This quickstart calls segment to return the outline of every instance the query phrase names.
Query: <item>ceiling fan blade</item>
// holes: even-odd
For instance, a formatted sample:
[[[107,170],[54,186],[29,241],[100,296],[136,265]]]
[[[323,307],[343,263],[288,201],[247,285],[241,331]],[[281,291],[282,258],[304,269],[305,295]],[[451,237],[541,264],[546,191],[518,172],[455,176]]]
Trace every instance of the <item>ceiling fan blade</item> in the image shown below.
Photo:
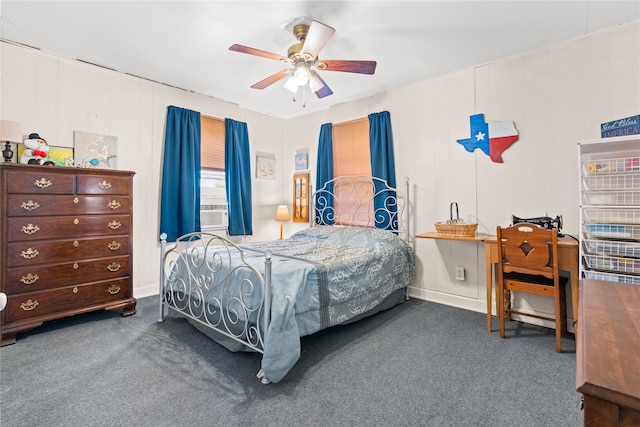
[[[316,58],[318,54],[335,32],[335,29],[317,21],[312,21],[307,35],[303,45],[302,52],[311,55],[313,59]]]
[[[328,86],[326,83],[315,70],[311,70],[311,74],[317,78],[322,84],[323,86],[319,90],[315,91],[316,96],[320,99],[333,94],[333,92]]]
[[[369,74],[371,75],[375,73],[377,62],[375,61],[344,60],[322,60],[316,64],[319,69],[329,71],[351,72],[352,73]]]
[[[281,61],[289,61],[289,59],[280,55],[273,53],[241,45],[237,44],[233,44],[229,49],[229,50],[242,53],[258,56]]]
[[[292,69],[285,69],[266,78],[255,84],[251,86],[251,88],[258,89],[263,89],[282,79],[291,73]]]

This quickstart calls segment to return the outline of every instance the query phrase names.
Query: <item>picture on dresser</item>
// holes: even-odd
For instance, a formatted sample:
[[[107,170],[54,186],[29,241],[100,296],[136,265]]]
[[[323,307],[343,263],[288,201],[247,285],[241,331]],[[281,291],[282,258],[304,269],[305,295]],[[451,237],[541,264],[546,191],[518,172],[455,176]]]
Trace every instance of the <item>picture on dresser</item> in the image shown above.
[[[76,167],[88,168],[117,169],[117,137],[92,133],[78,131],[74,131],[74,162]]]
[[[74,152],[73,148],[65,147],[49,146],[47,155],[46,160],[54,162],[54,166],[73,166],[74,158]],[[21,158],[23,153],[26,148],[23,144],[18,144],[17,149],[17,163],[21,163]]]

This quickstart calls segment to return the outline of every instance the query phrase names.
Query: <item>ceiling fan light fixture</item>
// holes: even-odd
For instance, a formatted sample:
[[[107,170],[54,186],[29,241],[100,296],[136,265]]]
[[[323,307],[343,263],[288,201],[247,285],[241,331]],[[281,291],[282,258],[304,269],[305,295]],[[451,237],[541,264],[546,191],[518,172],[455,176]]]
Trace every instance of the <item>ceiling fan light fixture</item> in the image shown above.
[[[309,69],[306,62],[300,62],[296,64],[296,70],[293,75],[293,79],[298,86],[303,86],[307,84],[309,80]]]
[[[285,80],[284,87],[294,94],[294,101],[301,87],[302,91],[303,105],[307,85],[319,100],[334,93],[316,70],[344,72],[371,75],[375,73],[376,61],[348,60],[319,60],[319,53],[335,33],[335,29],[323,23],[303,17],[295,20],[286,26],[287,31],[291,31],[299,43],[292,44],[288,49],[286,57],[281,55],[242,45],[234,44],[228,49],[232,51],[284,62],[292,66],[269,76],[250,86],[253,89],[264,89],[281,80]]]
[[[298,89],[298,85],[295,81],[294,77],[290,76],[286,81],[284,85],[284,88],[290,91],[295,94],[295,92],[296,94]]]
[[[316,92],[323,87],[322,83],[316,76],[312,74],[310,77],[309,81],[309,85],[312,91],[312,92]]]

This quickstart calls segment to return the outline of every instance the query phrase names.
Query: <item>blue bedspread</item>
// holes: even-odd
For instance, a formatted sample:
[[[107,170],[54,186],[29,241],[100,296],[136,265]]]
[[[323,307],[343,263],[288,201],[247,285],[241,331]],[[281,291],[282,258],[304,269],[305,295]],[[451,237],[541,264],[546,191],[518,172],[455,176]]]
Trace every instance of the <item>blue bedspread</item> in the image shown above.
[[[274,382],[280,381],[297,361],[300,353],[300,336],[311,334],[327,327],[343,323],[374,308],[396,290],[407,287],[415,277],[415,258],[411,247],[394,233],[380,229],[357,227],[318,226],[297,233],[285,240],[243,245],[247,252],[257,251],[262,255],[267,251],[273,252],[271,323],[266,335],[262,368],[268,379]]]
[[[261,369],[271,382],[279,382],[295,364],[300,357],[300,337],[353,319],[373,309],[395,291],[406,287],[413,281],[415,274],[415,258],[411,247],[392,232],[373,228],[329,226],[316,226],[297,233],[285,240],[256,243],[242,245],[245,261],[260,271],[264,270],[265,252],[272,252],[271,322],[264,338],[264,352]],[[261,295],[251,295],[245,302],[250,306],[256,306],[259,302]],[[176,280],[169,286],[175,288],[184,281]],[[202,259],[203,251],[190,256]],[[217,301],[229,300],[231,295],[220,297]],[[187,294],[192,292],[188,284],[185,288]],[[190,262],[199,266],[202,261]],[[247,271],[233,273],[241,275]]]

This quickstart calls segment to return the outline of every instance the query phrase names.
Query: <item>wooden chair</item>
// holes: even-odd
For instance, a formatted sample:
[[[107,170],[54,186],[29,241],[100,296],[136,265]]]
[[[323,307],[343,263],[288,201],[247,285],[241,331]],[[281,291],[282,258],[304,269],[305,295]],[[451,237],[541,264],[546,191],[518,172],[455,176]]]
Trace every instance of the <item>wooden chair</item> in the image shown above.
[[[546,229],[530,223],[520,223],[513,226],[504,228],[497,226],[497,233],[498,251],[499,261],[497,267],[498,288],[496,301],[500,323],[500,337],[505,338],[505,319],[511,319],[511,314],[517,314],[551,321],[555,321],[556,339],[556,351],[561,353],[561,333],[566,331],[566,301],[565,290],[566,278],[559,277],[558,265],[557,236],[557,229]],[[554,318],[516,311],[511,308],[511,291],[528,293],[552,297],[554,301]]]

